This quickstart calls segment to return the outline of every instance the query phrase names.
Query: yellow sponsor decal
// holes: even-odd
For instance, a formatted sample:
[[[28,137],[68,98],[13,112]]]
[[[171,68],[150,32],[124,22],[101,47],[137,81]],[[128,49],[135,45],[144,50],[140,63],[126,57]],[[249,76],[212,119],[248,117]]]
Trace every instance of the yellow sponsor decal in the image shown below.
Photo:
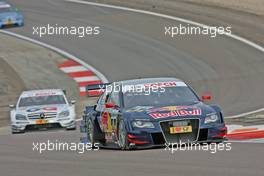
[[[12,25],[13,23],[14,22],[10,19],[8,19],[7,24],[8,25]]]
[[[48,120],[44,120],[40,119],[42,120],[38,120],[37,119],[36,124],[47,124],[48,122]]]
[[[192,126],[180,126],[178,127],[170,127],[170,134],[187,133],[193,132],[192,131]]]

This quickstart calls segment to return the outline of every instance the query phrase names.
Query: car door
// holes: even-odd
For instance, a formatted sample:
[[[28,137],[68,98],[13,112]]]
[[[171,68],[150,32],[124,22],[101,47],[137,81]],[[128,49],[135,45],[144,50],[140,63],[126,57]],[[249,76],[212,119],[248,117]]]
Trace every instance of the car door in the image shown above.
[[[100,128],[102,132],[106,132],[107,126],[106,120],[107,114],[105,106],[107,100],[110,94],[106,91],[99,99],[97,103],[96,109],[95,109],[97,113],[97,117],[96,118],[100,127]]]
[[[101,100],[105,102],[102,103],[102,109],[100,117],[100,126],[102,131],[104,132],[106,141],[107,142],[111,143],[116,141],[116,137],[115,133],[117,124],[117,118],[119,113],[119,109],[118,107],[120,106],[119,99],[119,95],[118,97],[119,92],[114,91],[108,94],[108,92],[105,97],[105,100]],[[109,107],[107,106],[110,105],[114,105],[116,106]]]
[[[116,91],[112,91],[107,100],[106,99],[106,104],[107,104],[113,107],[107,108],[107,106],[105,112],[109,113],[108,114],[108,132],[114,132],[116,130],[117,122],[117,118],[120,112],[120,106],[121,108],[120,101],[120,93]]]

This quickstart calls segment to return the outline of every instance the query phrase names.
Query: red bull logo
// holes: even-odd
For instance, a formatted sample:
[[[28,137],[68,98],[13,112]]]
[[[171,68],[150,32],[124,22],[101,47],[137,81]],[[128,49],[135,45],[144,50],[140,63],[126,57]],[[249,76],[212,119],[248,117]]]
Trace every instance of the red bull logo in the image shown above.
[[[202,113],[201,109],[197,108],[197,109],[188,110],[184,109],[173,111],[172,111],[168,113],[153,113],[149,114],[152,118],[157,119],[165,118],[174,117],[190,116],[197,116],[202,114]]]
[[[147,111],[152,112],[167,111],[177,111],[178,110],[192,108],[189,106],[165,106],[167,107],[154,108]]]

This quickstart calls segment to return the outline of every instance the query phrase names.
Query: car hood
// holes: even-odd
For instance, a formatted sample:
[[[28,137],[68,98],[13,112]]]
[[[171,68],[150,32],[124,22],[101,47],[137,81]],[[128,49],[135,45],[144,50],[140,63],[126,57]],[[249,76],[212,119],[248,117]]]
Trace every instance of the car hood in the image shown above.
[[[172,119],[193,118],[204,118],[208,115],[211,114],[216,113],[214,109],[212,107],[201,102],[198,103],[190,105],[179,105],[159,106],[138,106],[127,109],[124,110],[124,115],[129,117],[131,119],[148,119],[152,121],[160,121]]]
[[[17,109],[17,113],[23,114],[24,115],[36,113],[58,113],[68,109],[68,106],[66,105],[43,105],[41,106],[36,106],[26,107],[22,107]]]

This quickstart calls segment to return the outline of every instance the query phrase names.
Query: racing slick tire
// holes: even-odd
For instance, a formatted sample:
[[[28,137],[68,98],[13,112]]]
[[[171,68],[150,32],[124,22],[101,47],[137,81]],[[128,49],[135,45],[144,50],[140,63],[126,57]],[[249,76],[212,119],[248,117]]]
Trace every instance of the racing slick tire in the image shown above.
[[[87,123],[87,137],[89,140],[92,146],[94,146],[95,142],[95,129],[94,124],[90,118]]]
[[[126,127],[124,122],[125,121],[121,119],[119,122],[118,127],[118,144],[121,150],[128,150],[130,149],[128,139]]]

